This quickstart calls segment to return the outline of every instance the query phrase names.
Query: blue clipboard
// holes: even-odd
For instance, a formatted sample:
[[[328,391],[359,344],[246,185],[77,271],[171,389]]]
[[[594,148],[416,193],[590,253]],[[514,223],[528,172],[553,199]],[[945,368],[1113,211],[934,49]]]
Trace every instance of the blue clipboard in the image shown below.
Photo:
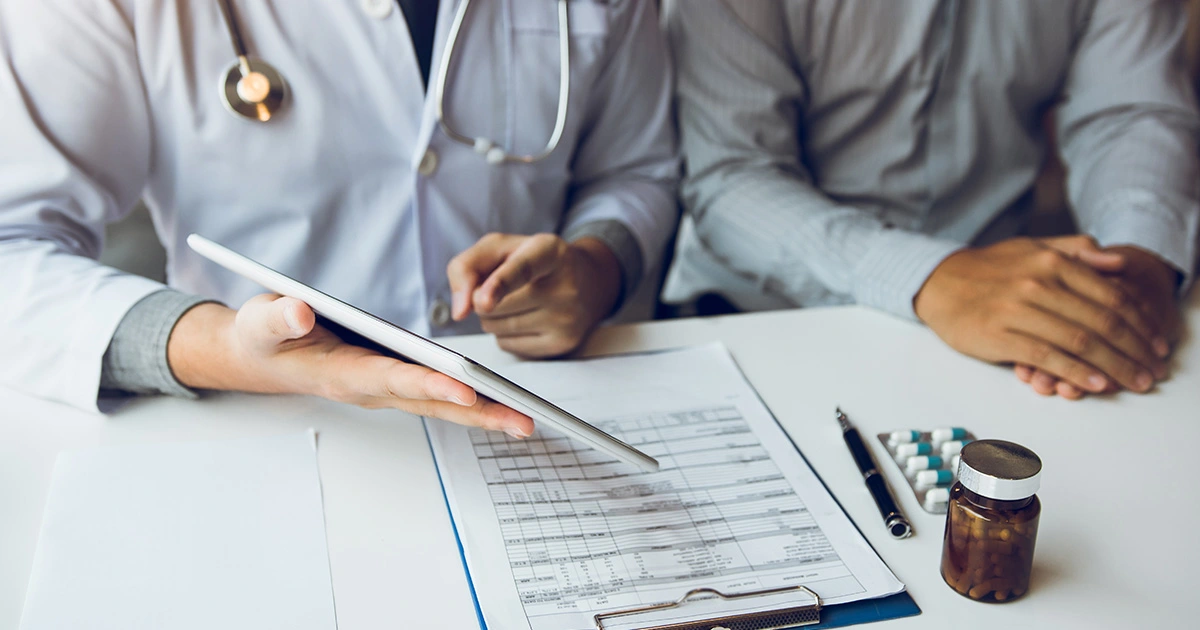
[[[921,610],[912,597],[905,591],[891,596],[821,607],[820,623],[798,626],[797,630],[834,628],[904,617],[919,615]],[[471,574],[468,567],[462,542],[446,492],[440,469],[436,464],[437,458],[426,425],[425,430],[427,441],[435,466],[444,501],[454,534],[464,572],[467,579],[480,630],[489,630],[484,618]],[[861,529],[809,462],[791,436],[781,424],[747,378],[747,380],[756,396],[805,462],[848,519],[862,535]],[[642,353],[628,353],[628,355],[649,354],[671,351],[667,350]],[[863,536],[864,541],[874,550],[874,546]]]

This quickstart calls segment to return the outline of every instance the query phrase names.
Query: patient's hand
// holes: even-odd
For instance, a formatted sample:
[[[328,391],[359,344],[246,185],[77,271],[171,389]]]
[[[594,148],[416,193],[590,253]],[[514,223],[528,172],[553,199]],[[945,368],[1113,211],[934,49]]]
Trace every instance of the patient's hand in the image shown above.
[[[1155,319],[1164,333],[1167,343],[1154,349],[1163,358],[1169,355],[1171,344],[1177,340],[1182,328],[1182,319],[1176,293],[1178,273],[1155,255],[1132,246],[1116,246],[1102,251],[1120,258],[1120,264],[1115,266],[1099,261],[1087,251],[1078,252],[1070,251],[1064,252],[1080,258],[1122,285],[1135,299],[1147,317]],[[1043,395],[1057,395],[1070,399],[1078,399],[1085,395],[1083,391],[1047,372],[1024,364],[1016,364],[1013,369],[1019,379],[1031,385],[1034,390]]]
[[[1117,386],[1144,393],[1153,387],[1155,380],[1165,377],[1166,329],[1162,320],[1148,314],[1144,296],[1133,283],[1095,268],[1119,269],[1130,264],[1124,255],[1101,251],[1087,236],[1048,240],[1014,239],[986,247],[967,249],[951,255],[937,267],[913,302],[917,315],[951,346],[966,354],[994,362],[1009,362],[1031,366],[1064,381],[1081,392],[1100,393]]]

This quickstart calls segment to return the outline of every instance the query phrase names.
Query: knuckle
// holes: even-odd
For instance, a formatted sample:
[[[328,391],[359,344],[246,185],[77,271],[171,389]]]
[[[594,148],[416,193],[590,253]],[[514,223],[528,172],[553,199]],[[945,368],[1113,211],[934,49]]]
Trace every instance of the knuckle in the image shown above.
[[[1033,366],[1044,367],[1054,354],[1054,348],[1049,344],[1040,341],[1033,342],[1029,350],[1030,362]]]
[[[560,299],[571,304],[576,304],[581,298],[583,293],[579,285],[574,282],[565,282],[560,285],[558,289],[560,295]]]
[[[1084,330],[1076,329],[1070,333],[1067,343],[1067,349],[1077,356],[1081,356],[1085,355],[1091,351],[1095,344],[1093,335]]]
[[[1053,249],[1045,249],[1035,254],[1035,259],[1039,266],[1045,270],[1054,271],[1058,270],[1064,262],[1064,258],[1061,253]]]
[[[1110,311],[1106,311],[1101,316],[1097,324],[1098,332],[1105,337],[1111,339],[1117,337],[1123,330],[1123,320],[1117,313]]]
[[[1017,280],[1016,285],[1016,289],[1020,295],[1028,299],[1032,299],[1041,295],[1045,288],[1043,284],[1037,279],[1033,277],[1024,277]]]
[[[1117,289],[1112,289],[1107,291],[1103,299],[1104,304],[1111,309],[1118,310],[1126,308],[1129,304],[1129,300],[1125,293]]]
[[[514,273],[515,277],[519,279],[522,285],[530,282],[533,276],[533,271],[529,259],[523,258],[517,261]]]

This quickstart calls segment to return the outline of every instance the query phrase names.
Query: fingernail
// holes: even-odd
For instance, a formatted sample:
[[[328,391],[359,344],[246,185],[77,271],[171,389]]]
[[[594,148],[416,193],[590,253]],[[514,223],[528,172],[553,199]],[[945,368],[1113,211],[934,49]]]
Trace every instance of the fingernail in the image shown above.
[[[1153,384],[1153,376],[1147,372],[1140,372],[1134,381],[1139,390],[1148,390]]]
[[[464,311],[466,304],[466,293],[462,291],[452,293],[452,314],[455,319],[459,319],[465,315]]]
[[[1107,386],[1107,379],[1099,375],[1093,375],[1088,378],[1088,384],[1091,389],[1098,392],[1104,390]]]
[[[466,402],[458,396],[452,394],[445,398],[446,401],[462,406],[470,407],[468,406],[472,406]]]
[[[284,315],[285,321],[289,329],[293,332],[298,334],[304,332],[299,322],[294,308],[285,308]]]
[[[515,427],[508,427],[503,430],[506,434],[515,439],[523,439],[529,436],[523,432],[519,428]]]
[[[1170,350],[1168,342],[1163,337],[1159,337],[1153,340],[1153,346],[1155,351],[1160,358],[1164,358],[1169,355]]]

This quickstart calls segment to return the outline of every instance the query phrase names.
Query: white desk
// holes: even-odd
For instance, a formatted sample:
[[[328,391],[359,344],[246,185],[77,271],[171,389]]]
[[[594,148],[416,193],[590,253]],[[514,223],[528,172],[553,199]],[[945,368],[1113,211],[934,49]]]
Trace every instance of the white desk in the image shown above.
[[[927,330],[862,308],[837,308],[642,324],[603,330],[587,348],[592,355],[723,341],[796,443],[925,612],[920,616],[886,623],[887,628],[948,628],[971,618],[970,628],[1194,627],[1192,599],[1200,582],[1200,538],[1190,534],[1200,517],[1192,460],[1200,441],[1200,344],[1188,341],[1177,351],[1175,377],[1148,396],[1125,394],[1076,402],[1038,397],[1007,370],[966,359],[947,348]],[[55,456],[63,448],[134,442],[199,440],[317,429],[339,628],[476,628],[474,611],[423,429],[415,418],[388,411],[366,411],[309,398],[222,395],[195,402],[167,399],[139,399],[108,419],[0,390],[0,629],[17,627]],[[897,467],[884,466],[918,534],[899,542],[886,536],[877,511],[843,443],[832,412],[840,403],[866,436],[892,429],[962,424],[982,437],[1006,438],[1033,448],[1045,462],[1042,516],[1031,592],[1020,602],[1001,605],[976,604],[950,591],[938,575],[943,519],[923,512],[905,489]],[[452,345],[498,367],[511,361],[485,337],[453,339]],[[1200,330],[1200,300],[1194,292],[1188,311],[1190,330]],[[877,459],[885,456],[873,438]]]

